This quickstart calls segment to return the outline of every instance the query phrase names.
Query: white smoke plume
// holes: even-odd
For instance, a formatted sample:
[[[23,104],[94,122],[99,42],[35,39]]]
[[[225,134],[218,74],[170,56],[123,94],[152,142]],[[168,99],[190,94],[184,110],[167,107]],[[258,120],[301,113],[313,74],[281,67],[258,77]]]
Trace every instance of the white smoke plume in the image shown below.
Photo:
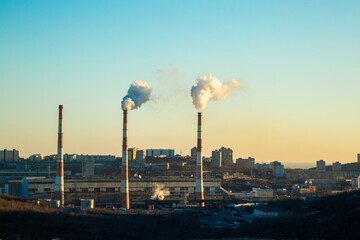
[[[221,101],[225,100],[231,93],[242,85],[241,82],[237,81],[233,79],[225,83],[220,82],[220,80],[210,74],[209,77],[205,76],[201,76],[196,79],[196,85],[191,88],[191,94],[193,101],[194,106],[198,109],[205,109],[207,105],[210,100]]]
[[[159,200],[164,200],[165,197],[170,195],[170,191],[168,189],[164,188],[164,185],[160,184],[155,184],[155,187],[153,195],[151,197],[152,200],[158,199]]]
[[[123,98],[122,103],[122,109],[125,110],[131,110],[137,108],[138,108],[143,104],[150,100],[151,90],[151,89],[147,82],[142,81],[138,80],[133,83],[130,87],[128,91],[126,96]]]

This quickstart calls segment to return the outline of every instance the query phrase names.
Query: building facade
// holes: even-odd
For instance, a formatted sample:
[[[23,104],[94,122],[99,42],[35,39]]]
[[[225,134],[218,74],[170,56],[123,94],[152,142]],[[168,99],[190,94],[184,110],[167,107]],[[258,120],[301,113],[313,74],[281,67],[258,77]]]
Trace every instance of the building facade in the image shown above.
[[[95,161],[92,159],[83,159],[82,164],[82,176],[86,177],[93,176],[94,174],[95,165]]]
[[[212,152],[212,165],[216,167],[221,167],[221,152],[219,150],[215,150],[213,151]]]
[[[249,157],[246,159],[240,158],[236,159],[236,163],[243,167],[248,168],[254,168],[255,164],[255,159],[250,157]]]
[[[0,151],[0,162],[15,162],[19,161],[20,157],[19,151],[15,149],[11,150],[10,150],[5,149]]]
[[[175,155],[175,150],[173,149],[147,149],[146,152],[146,156],[153,157],[159,157],[163,156],[170,157],[174,157]]]
[[[316,169],[320,171],[325,171],[326,169],[326,165],[325,161],[321,160],[320,160],[316,162]]]
[[[180,196],[187,192],[191,195],[195,194],[195,180],[190,178],[189,179],[183,178],[172,178],[166,179],[160,178],[158,179],[130,179],[129,184],[129,190],[134,193],[151,192],[155,190],[156,186],[161,185],[165,188],[169,189],[171,195]],[[91,193],[120,193],[120,179],[114,179],[92,178],[90,179],[65,179],[65,188],[64,186],[65,195],[72,193],[78,194],[82,193],[86,194]],[[43,178],[39,177],[25,177],[21,183],[21,196],[25,199],[33,199],[54,193],[55,187],[54,179]],[[211,179],[204,179],[204,193],[208,195],[215,195],[220,194],[221,178],[213,178]]]
[[[334,172],[339,172],[337,173],[341,172],[341,163],[339,162],[335,162],[334,164],[333,162],[332,169]]]
[[[218,150],[221,152],[221,159],[222,165],[225,164],[232,164],[233,162],[233,153],[232,149],[228,148],[222,147]]]

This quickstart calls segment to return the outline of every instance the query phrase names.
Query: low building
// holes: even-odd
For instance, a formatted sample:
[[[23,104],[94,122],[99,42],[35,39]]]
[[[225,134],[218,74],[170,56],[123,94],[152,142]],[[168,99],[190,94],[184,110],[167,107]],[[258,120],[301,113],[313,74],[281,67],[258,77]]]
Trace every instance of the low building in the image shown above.
[[[68,163],[69,162],[73,162],[77,160],[77,155],[75,154],[64,154],[64,162]]]
[[[34,154],[30,156],[29,159],[31,161],[40,161],[44,159],[44,156],[41,154]]]
[[[81,162],[85,159],[86,160],[94,160],[96,164],[97,163],[114,163],[115,161],[115,156],[113,155],[77,155],[76,160],[77,162]]]
[[[175,155],[175,150],[173,149],[147,149],[146,152],[146,156],[153,157],[159,157],[163,156],[170,157],[174,157]]]
[[[256,163],[256,166],[255,164],[256,169],[258,169],[264,171],[268,171],[270,169],[270,165],[265,163],[259,164],[261,163]]]
[[[236,159],[236,163],[245,168],[254,168],[255,164],[255,158],[248,157],[247,159],[240,158]]]

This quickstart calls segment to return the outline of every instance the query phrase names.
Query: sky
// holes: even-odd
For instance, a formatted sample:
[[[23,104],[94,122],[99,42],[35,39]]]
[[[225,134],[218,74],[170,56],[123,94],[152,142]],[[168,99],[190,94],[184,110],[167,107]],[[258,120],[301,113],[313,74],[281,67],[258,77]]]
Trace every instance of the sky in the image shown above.
[[[20,1],[1,0],[0,8],[0,149],[19,149],[22,158],[37,153],[55,155],[57,148],[58,104],[64,104],[64,152],[82,154],[113,154],[121,157],[122,125],[121,100],[126,94],[130,84],[137,80],[147,81],[152,89],[152,99],[140,108],[129,112],[129,147],[148,148],[174,148],[177,154],[187,155],[196,143],[197,111],[192,104],[190,91],[197,77],[211,74],[224,82],[234,79],[242,82],[243,86],[222,102],[210,102],[203,112],[203,151],[205,156],[210,156],[212,150],[225,146],[234,149],[234,158],[254,156],[257,162],[281,161],[287,166],[315,166],[316,160],[323,159],[328,164],[337,161],[344,163],[356,161],[356,155],[360,150],[360,93],[360,1],[237,1],[139,1]]]

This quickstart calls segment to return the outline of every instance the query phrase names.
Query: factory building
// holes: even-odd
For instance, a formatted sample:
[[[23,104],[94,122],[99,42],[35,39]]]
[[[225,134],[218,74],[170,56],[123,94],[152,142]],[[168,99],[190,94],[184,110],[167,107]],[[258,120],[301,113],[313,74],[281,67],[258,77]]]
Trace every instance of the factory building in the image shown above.
[[[221,167],[221,152],[219,150],[215,150],[213,151],[212,152],[212,165],[215,167]]]
[[[10,150],[5,149],[0,151],[0,162],[15,162],[19,161],[20,158],[19,151],[15,149],[11,150]]]
[[[146,152],[146,156],[153,157],[159,157],[163,156],[170,157],[174,157],[175,155],[175,150],[173,149],[147,149]]]
[[[129,189],[132,194],[134,193],[151,192],[156,188],[156,185],[161,185],[165,188],[169,189],[171,195],[176,196],[181,196],[185,193],[189,193],[191,195],[195,194],[195,182],[193,178],[157,178],[153,179],[129,179]],[[67,194],[75,194],[79,195],[84,194],[114,193],[116,194],[120,193],[120,186],[121,184],[120,179],[105,179],[101,178],[81,179],[67,179],[65,181],[65,199]],[[54,193],[54,179],[50,179],[43,177],[25,177],[21,183],[21,196],[25,199],[33,199]],[[205,195],[216,195],[220,194],[221,179],[217,178],[211,179],[204,179],[204,191]]]
[[[254,168],[255,164],[255,158],[248,157],[247,159],[240,158],[236,159],[236,163],[245,168]]]
[[[320,171],[325,171],[326,169],[326,165],[325,161],[321,160],[320,160],[316,162],[316,169]]]
[[[233,162],[233,150],[229,148],[222,147],[218,150],[221,152],[221,163],[222,165],[227,164],[232,164]]]

